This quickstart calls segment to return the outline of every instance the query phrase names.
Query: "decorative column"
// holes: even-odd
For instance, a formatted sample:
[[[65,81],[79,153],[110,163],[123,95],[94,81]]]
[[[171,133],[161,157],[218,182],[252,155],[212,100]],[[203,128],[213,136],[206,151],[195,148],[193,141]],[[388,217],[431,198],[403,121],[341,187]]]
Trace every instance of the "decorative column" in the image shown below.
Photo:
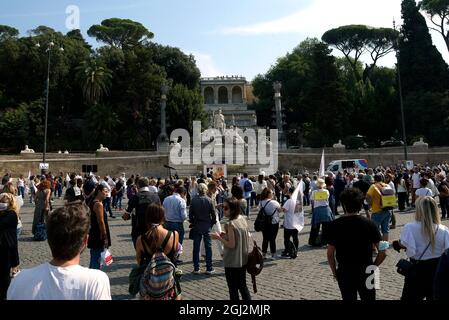
[[[169,88],[166,84],[163,84],[161,88],[161,113],[160,117],[161,123],[161,132],[157,140],[157,150],[162,152],[166,152],[168,151],[169,141],[166,128],[166,109],[167,95]]]
[[[274,100],[275,100],[276,122],[276,127],[278,131],[279,143],[279,148],[284,149],[286,149],[286,142],[285,135],[283,129],[283,121],[282,112],[281,95],[280,91],[282,87],[282,86],[281,82],[277,81],[273,83],[273,87],[275,91]]]

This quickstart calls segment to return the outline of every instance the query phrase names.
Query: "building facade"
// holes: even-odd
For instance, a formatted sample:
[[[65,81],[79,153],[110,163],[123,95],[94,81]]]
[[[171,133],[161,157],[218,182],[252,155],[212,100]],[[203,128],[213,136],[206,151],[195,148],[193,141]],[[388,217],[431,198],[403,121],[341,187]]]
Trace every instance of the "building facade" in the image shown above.
[[[209,114],[209,124],[212,126],[213,115],[221,110],[224,116],[227,129],[232,126],[242,128],[257,127],[257,118],[255,110],[248,110],[248,103],[252,103],[253,98],[251,85],[247,82],[245,77],[237,76],[218,76],[220,77],[202,78],[200,82],[201,86],[201,92],[204,99],[204,110]]]

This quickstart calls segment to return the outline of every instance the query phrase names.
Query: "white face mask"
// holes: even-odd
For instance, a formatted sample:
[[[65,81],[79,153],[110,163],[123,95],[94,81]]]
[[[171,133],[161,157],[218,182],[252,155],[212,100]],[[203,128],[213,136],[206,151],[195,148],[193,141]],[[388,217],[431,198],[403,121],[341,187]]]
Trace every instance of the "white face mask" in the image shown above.
[[[7,209],[8,208],[8,204],[6,203],[0,203],[0,211],[3,211]]]

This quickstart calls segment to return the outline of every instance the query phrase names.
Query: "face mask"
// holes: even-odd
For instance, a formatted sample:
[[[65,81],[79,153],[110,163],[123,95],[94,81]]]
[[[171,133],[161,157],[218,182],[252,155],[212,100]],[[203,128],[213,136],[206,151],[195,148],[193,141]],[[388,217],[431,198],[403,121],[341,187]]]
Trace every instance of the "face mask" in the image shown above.
[[[7,209],[8,208],[8,204],[6,203],[0,203],[0,211],[3,211]]]

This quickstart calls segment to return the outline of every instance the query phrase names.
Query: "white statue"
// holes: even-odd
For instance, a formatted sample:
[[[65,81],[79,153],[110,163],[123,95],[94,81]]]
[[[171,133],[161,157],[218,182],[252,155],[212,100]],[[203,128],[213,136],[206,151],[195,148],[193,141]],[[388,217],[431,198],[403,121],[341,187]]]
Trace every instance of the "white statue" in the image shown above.
[[[422,137],[421,136],[420,140],[414,143],[413,146],[417,146],[428,147],[428,143],[426,143],[424,142]]]
[[[257,126],[257,117],[255,113],[253,113],[252,118],[252,126]]]
[[[215,114],[214,117],[214,128],[219,130],[223,132],[226,128],[224,116],[221,109],[219,109],[218,114]]]
[[[103,144],[100,144],[99,150],[98,148],[97,151],[106,152],[110,150],[108,148],[103,146]]]
[[[66,150],[65,149],[64,154],[69,154],[68,150]]]
[[[345,145],[343,145],[341,140],[339,140],[338,143],[334,144],[333,147],[334,148],[345,148]]]
[[[25,149],[20,152],[23,153],[34,153],[36,152],[32,149],[29,149],[28,145],[25,145]]]
[[[60,150],[59,149],[58,154],[62,154],[62,151]]]

